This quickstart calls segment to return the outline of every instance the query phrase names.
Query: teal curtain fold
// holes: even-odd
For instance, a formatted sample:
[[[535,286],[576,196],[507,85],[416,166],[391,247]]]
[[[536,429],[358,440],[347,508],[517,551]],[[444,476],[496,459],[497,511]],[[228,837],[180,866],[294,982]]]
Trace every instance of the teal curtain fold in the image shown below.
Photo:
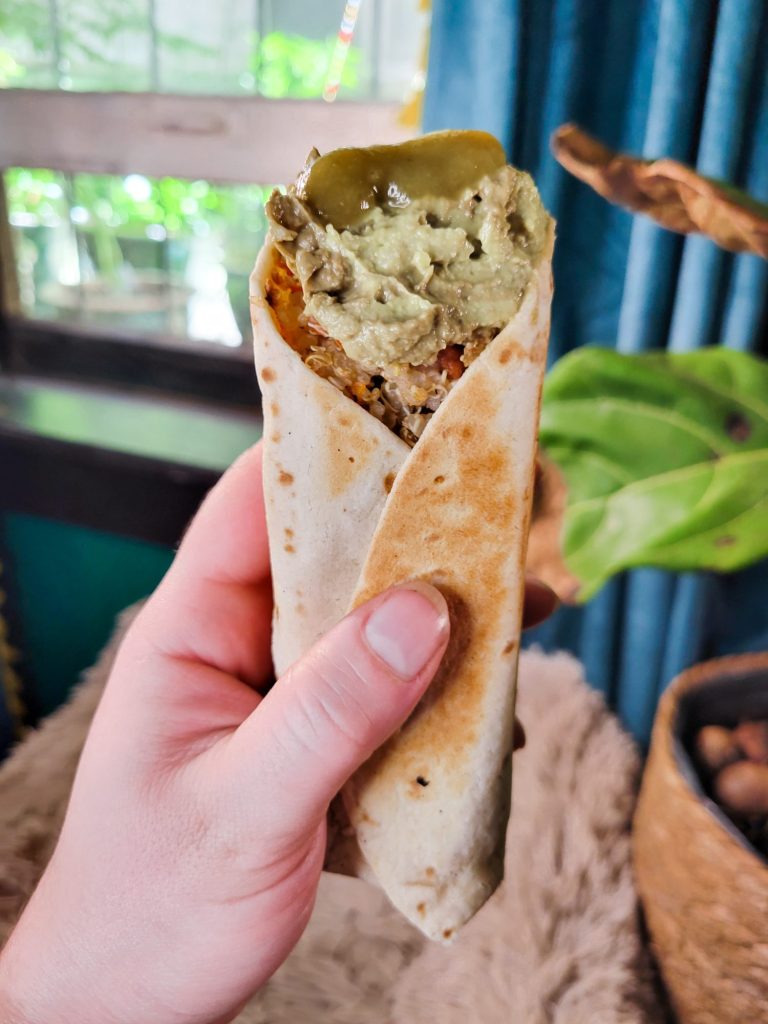
[[[532,172],[558,225],[551,360],[583,344],[610,346],[629,353],[664,347],[678,352],[716,343],[768,354],[768,263],[750,255],[729,255],[704,238],[677,236],[609,204],[564,172],[549,153],[549,136],[562,122],[575,121],[610,145],[649,156],[672,156],[768,200],[768,5],[761,0],[485,0],[434,0],[432,39],[424,118],[424,130],[473,127],[491,131],[505,143],[511,162]],[[768,562],[742,573],[726,576],[641,569],[612,580],[584,609],[563,609],[530,637],[547,648],[567,647],[580,657],[593,684],[605,694],[641,742],[647,740],[659,694],[677,672],[699,659],[731,651],[768,648]]]

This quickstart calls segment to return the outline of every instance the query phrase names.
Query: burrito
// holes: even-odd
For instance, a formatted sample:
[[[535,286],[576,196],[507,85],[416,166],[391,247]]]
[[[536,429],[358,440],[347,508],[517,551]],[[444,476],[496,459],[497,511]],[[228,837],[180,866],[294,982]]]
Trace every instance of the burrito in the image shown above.
[[[272,194],[266,207],[270,230],[250,281],[255,357],[264,414],[264,483],[275,602],[272,656],[279,676],[349,610],[392,585],[419,578],[441,589],[451,612],[451,640],[437,676],[409,720],[347,783],[334,810],[328,864],[376,882],[405,916],[432,939],[448,943],[492,894],[502,879],[510,795],[515,689],[521,627],[525,555],[534,481],[538,418],[549,328],[554,227],[528,174],[508,166],[499,141],[483,132],[443,132],[397,145],[312,153],[293,186]]]

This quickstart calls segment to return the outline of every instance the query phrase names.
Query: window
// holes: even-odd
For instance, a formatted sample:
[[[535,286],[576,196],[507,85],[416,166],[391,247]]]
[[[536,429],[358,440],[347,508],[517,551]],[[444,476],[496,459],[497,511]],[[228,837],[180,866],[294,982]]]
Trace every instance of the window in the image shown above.
[[[14,168],[6,172],[5,179],[21,310],[28,316],[68,323],[83,323],[127,333],[145,333],[239,346],[249,327],[248,274],[266,229],[263,207],[270,188],[252,185],[216,186],[204,180],[152,179],[134,173],[123,176],[80,174],[67,175],[52,171]]]
[[[343,16],[355,19],[352,43],[341,74],[340,98],[400,100],[411,87],[424,41],[425,5],[417,0],[352,0],[346,6],[331,0],[222,0],[217,4],[179,0],[4,0],[0,21],[0,86],[87,91],[126,91],[319,99],[334,66],[333,57]]]
[[[291,181],[312,144],[320,149],[403,138],[414,130],[402,122],[403,105],[420,88],[426,28],[425,0],[351,0],[347,5],[313,0],[97,0],[5,0],[0,11],[0,154],[5,196],[0,232],[6,235],[4,277],[10,341],[34,349],[34,339],[68,336],[73,353],[82,345],[133,340],[151,354],[162,349],[246,361],[249,328],[247,278],[266,229],[262,203],[273,184]],[[342,19],[356,21],[352,41],[339,32]]]

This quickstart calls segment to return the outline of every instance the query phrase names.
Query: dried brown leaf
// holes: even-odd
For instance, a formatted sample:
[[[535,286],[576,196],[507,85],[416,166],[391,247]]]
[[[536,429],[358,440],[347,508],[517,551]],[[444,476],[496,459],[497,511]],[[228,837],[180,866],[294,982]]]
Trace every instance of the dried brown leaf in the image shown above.
[[[768,208],[731,187],[704,177],[689,167],[671,159],[647,161],[614,151],[574,125],[566,123],[554,132],[551,142],[552,153],[562,166],[609,201],[633,212],[647,214],[668,230],[681,233],[702,233],[724,249],[735,252],[752,252],[768,260]]]
[[[567,503],[567,484],[558,466],[540,454],[526,564],[527,570],[550,586],[564,603],[575,603],[581,583],[568,569],[563,558],[562,542],[563,520]]]

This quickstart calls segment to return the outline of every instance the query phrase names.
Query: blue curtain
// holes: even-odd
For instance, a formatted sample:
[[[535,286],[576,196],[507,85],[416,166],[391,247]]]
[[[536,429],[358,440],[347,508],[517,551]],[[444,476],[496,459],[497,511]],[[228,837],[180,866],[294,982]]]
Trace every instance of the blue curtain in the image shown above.
[[[630,352],[666,347],[676,352],[714,343],[766,353],[768,326],[768,263],[750,255],[730,256],[700,237],[681,238],[611,206],[561,169],[549,152],[549,135],[562,123],[573,120],[611,146],[647,156],[671,156],[696,166],[707,176],[729,180],[768,202],[768,3],[755,0],[434,0],[432,37],[423,129],[482,128],[503,140],[512,163],[531,172],[558,223],[551,359],[587,342]],[[580,657],[593,684],[603,691],[638,738],[646,742],[660,691],[678,671],[698,660],[725,652],[768,648],[768,562],[736,575],[673,574],[651,569],[636,570],[612,581],[582,609],[564,609],[528,639],[549,649],[567,647]]]

